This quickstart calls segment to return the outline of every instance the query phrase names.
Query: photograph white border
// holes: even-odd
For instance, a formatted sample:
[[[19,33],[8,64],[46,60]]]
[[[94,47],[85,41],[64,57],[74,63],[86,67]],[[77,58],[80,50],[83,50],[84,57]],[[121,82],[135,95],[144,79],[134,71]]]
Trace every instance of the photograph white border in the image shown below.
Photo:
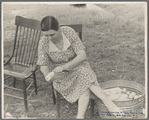
[[[4,40],[3,21],[3,10],[4,4],[21,4],[19,3],[24,4],[78,4],[76,3],[82,4],[80,3],[85,4],[89,3],[92,4],[98,4],[96,3],[105,4],[125,4],[123,3],[127,4],[136,3],[136,2],[131,2],[133,1],[127,2],[117,2],[113,1],[109,2],[73,2],[70,1],[66,2],[2,2],[1,20],[1,26],[2,34],[1,49],[2,53],[1,51],[1,65],[2,65],[1,69],[2,73],[1,71],[2,80],[1,85],[2,85],[1,90],[2,91],[1,94],[1,99],[2,103],[1,101],[2,118],[4,118],[4,96],[3,98],[4,92],[4,85],[3,87],[4,81],[3,82],[4,78],[4,74],[3,70],[4,68],[3,64],[4,58],[3,59],[4,55],[4,49],[3,44],[4,46],[3,42]],[[144,13],[145,15],[145,93],[146,91],[145,98],[145,107],[148,108],[148,53],[147,55],[148,51],[148,43],[147,39],[148,33],[147,35],[148,31],[148,25],[147,20],[148,22],[147,9],[147,2],[143,1],[145,2],[140,1],[142,2],[137,2],[138,3],[142,3],[146,4],[146,9]],[[145,119],[146,118],[148,117],[148,109],[146,109]]]

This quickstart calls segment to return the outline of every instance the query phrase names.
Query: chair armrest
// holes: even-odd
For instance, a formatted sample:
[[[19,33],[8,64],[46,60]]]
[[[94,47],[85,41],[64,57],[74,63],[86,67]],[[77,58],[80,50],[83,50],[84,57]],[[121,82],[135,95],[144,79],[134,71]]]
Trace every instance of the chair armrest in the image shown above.
[[[3,63],[4,61],[4,65],[6,65],[11,61],[12,57],[12,55],[6,62],[4,59]]]
[[[39,65],[35,65],[37,64],[34,65],[30,67],[31,69],[30,68],[31,72],[35,72],[35,71],[39,70]]]

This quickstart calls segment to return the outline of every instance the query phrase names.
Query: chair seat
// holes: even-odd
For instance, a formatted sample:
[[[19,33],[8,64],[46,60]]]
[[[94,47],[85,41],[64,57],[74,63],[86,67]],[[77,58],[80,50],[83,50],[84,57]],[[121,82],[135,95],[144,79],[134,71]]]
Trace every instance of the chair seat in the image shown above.
[[[31,66],[31,67],[21,65],[13,63],[9,63],[6,65],[4,65],[4,74],[14,77],[23,79],[28,77],[33,74],[31,73],[36,70],[36,67],[35,66]]]

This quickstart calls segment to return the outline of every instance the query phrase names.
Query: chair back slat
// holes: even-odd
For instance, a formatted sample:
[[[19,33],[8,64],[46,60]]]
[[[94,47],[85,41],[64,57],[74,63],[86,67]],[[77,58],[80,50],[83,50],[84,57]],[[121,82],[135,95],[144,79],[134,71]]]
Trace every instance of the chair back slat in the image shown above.
[[[20,45],[20,53],[23,53],[21,54],[20,54],[18,60],[20,63],[21,65],[22,63],[23,58],[22,60],[23,56],[24,51],[23,51],[25,46],[24,45],[24,40],[25,42],[24,37],[25,33],[24,35],[25,31],[25,28],[23,27],[21,40],[19,41],[21,42]]]
[[[30,61],[32,49],[33,43],[33,39],[35,32],[34,28],[31,32],[32,33],[31,36],[31,40],[30,40],[28,45],[29,47],[28,53],[29,51],[27,58],[28,56],[26,63],[28,66]]]
[[[18,59],[20,46],[19,43],[20,45],[20,40],[19,40],[21,35],[20,35],[22,28],[23,27],[19,27],[17,33],[18,35],[16,39],[17,39],[16,45],[15,58],[15,63],[18,63]]]
[[[17,34],[18,30],[18,26],[16,26],[16,29],[15,34],[16,32],[14,42],[14,47],[12,55],[13,58],[15,56],[16,44]]]
[[[34,52],[33,50],[31,54],[32,58],[30,62],[30,64],[34,63],[34,61],[36,56],[38,43],[39,41],[41,32],[40,31],[36,31],[35,39],[39,40],[35,42],[33,46]]]
[[[32,39],[31,48],[30,57],[28,63],[29,64],[33,63],[32,62],[33,57],[34,59],[35,48],[36,42],[33,43],[34,40],[35,42],[38,31],[34,31],[34,33]]]
[[[74,29],[78,34],[78,35],[82,41],[82,24],[74,24],[72,25],[59,25],[62,26],[68,26]]]
[[[38,56],[34,56],[38,54],[37,53],[38,45],[40,39],[41,33],[41,31],[38,31],[37,40],[39,41],[36,42],[35,49],[35,54],[34,55],[32,63],[34,63],[35,59],[37,59],[37,57]]]
[[[28,46],[25,46],[26,45],[28,40],[27,39],[29,32],[28,33],[29,29],[30,28],[26,28],[26,34],[24,43],[25,45],[24,44],[23,54],[21,63],[22,63],[26,62],[24,61],[26,52],[26,50]]]
[[[29,53],[30,45],[31,37],[32,31],[31,33],[32,29],[28,28],[29,35],[27,37],[27,43],[25,44],[27,44],[25,49],[25,53],[24,56],[25,56],[24,60],[24,64],[27,65],[27,61]]]
[[[40,28],[39,25],[40,27],[40,22],[36,20],[24,18],[19,16],[16,16],[16,22],[17,28],[15,37],[14,50],[13,55],[15,58],[15,63],[22,65],[27,66],[33,65],[34,63],[35,58],[37,55],[36,56],[39,41],[41,33],[41,29],[38,28]],[[35,25],[35,26],[31,26],[34,25]],[[37,28],[36,26],[37,25]]]

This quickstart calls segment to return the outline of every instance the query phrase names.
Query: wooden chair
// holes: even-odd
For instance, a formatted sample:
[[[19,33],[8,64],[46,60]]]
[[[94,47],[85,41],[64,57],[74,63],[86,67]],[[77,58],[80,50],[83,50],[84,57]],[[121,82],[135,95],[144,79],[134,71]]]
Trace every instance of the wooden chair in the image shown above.
[[[60,118],[60,104],[61,98],[60,97],[60,93],[59,93],[55,90],[54,89],[53,85],[52,83],[52,87],[53,99],[53,103],[57,105],[58,118]],[[76,24],[78,25],[60,25],[63,26],[68,26],[74,29],[78,34],[78,35],[82,41],[82,25],[80,24]],[[93,117],[94,113],[94,108],[95,100],[94,99],[90,99],[91,101],[91,119]]]
[[[6,77],[5,76],[4,81],[8,80],[10,77],[14,78],[10,84],[4,85],[4,89],[12,89],[16,90],[23,91],[23,96],[25,97],[21,97],[10,94],[4,92],[4,95],[21,99],[24,99],[24,103],[26,112],[28,111],[27,102],[27,101],[35,90],[36,95],[37,93],[36,77],[35,73],[37,69],[36,62],[38,44],[40,37],[41,34],[40,21],[36,21],[38,20],[24,18],[20,16],[16,16],[15,20],[16,30],[15,34],[14,45],[12,54],[10,58],[7,62],[4,63],[4,73]],[[22,89],[19,88],[19,89],[15,86],[16,80],[21,80],[23,84],[22,85]],[[26,82],[29,82],[29,85],[27,86]],[[32,88],[31,90],[31,86],[34,86],[33,90]],[[27,95],[27,92],[29,93],[31,94]],[[30,79],[31,81],[26,81]]]

